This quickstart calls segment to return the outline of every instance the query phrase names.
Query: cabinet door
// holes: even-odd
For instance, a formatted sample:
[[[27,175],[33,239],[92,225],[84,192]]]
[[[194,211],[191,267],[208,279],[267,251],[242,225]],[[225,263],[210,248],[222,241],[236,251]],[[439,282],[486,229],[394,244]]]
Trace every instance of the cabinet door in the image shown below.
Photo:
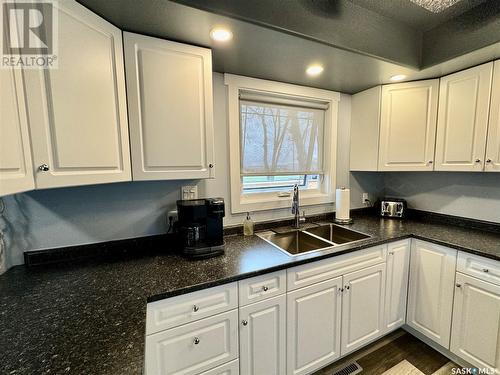
[[[493,62],[482,65],[441,78],[440,85],[438,120],[436,147],[436,170],[447,171],[483,171],[486,141]]]
[[[433,171],[433,164],[434,154],[439,80],[426,80],[421,81],[388,85],[383,86],[382,90],[379,161],[378,166],[380,171]]]
[[[494,64],[493,82],[492,86],[488,132],[485,170],[494,172],[500,171],[500,60],[497,60]]]
[[[340,357],[341,290],[342,276],[333,279],[287,293],[287,375],[309,374]]]
[[[185,179],[214,177],[213,170],[214,156],[211,50],[130,33],[124,33],[125,57],[127,72],[127,83],[133,175],[134,180]]]
[[[7,69],[0,69],[0,196],[2,196],[33,189],[34,185],[33,172],[26,110],[25,95],[21,70]]]
[[[441,246],[418,240],[412,240],[410,267],[409,296],[407,310],[407,324],[445,348],[449,348],[455,274],[457,251]]]
[[[57,53],[58,69],[26,70],[29,104],[30,120],[37,188],[44,188],[125,181],[131,180],[122,44],[121,31],[73,0],[54,2],[58,15],[59,43]],[[38,169],[41,165],[46,165],[45,170]]]
[[[495,374],[500,374],[500,287],[457,272],[453,316],[451,343],[451,351],[466,361],[479,368],[495,369]]]
[[[240,322],[240,366],[242,375],[258,375],[262,374],[275,375],[284,375],[286,372],[286,294],[242,307],[239,312]]]
[[[387,270],[386,281],[385,308],[384,316],[386,332],[391,331],[405,324],[406,320],[407,293],[408,287],[409,266],[410,254],[410,240],[405,240],[394,243],[388,244]]]
[[[386,265],[383,263],[378,265],[344,275],[344,287],[342,306],[342,337],[341,354],[343,356],[363,346],[367,343],[379,337],[385,332],[384,325],[384,319],[385,275]]]

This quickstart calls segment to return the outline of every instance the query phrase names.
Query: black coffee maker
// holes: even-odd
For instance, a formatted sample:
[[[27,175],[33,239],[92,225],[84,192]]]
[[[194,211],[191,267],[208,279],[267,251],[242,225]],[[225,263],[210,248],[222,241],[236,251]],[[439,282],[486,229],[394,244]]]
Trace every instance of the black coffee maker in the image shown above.
[[[209,198],[207,199],[179,200],[177,202],[178,218],[177,229],[182,247],[183,254],[188,257],[195,258],[206,258],[223,254],[224,250],[223,227],[223,218],[225,214],[224,198]]]

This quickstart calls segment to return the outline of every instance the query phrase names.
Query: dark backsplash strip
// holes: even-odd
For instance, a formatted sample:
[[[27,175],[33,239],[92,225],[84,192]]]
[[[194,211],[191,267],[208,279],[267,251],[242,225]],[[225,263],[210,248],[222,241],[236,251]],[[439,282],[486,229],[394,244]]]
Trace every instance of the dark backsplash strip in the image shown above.
[[[72,263],[95,259],[109,259],[117,257],[132,256],[147,256],[160,253],[173,252],[177,248],[175,238],[170,235],[163,234],[149,236],[81,245],[42,250],[28,251],[24,252],[24,257],[25,265],[29,267],[71,262]]]
[[[500,233],[500,223],[493,222],[474,219],[431,212],[413,209],[408,209],[408,218],[429,223],[452,225],[466,228],[473,229],[496,233]],[[500,213],[499,218],[500,220]]]

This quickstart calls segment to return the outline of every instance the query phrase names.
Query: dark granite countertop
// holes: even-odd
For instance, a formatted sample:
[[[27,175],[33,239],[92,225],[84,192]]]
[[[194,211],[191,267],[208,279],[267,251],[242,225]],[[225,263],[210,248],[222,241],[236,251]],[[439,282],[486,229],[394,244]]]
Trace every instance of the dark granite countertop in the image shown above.
[[[143,366],[146,302],[152,301],[320,259],[403,238],[414,237],[500,260],[500,234],[441,224],[431,224],[414,220],[401,221],[360,215],[350,228],[372,235],[369,239],[335,248],[331,251],[294,257],[289,256],[257,237],[228,236],[225,256],[205,260],[191,261],[158,248],[158,255],[127,255],[116,259],[96,260],[70,265],[58,265],[32,269],[22,266],[14,267],[0,277],[0,374],[140,374]],[[170,245],[164,244],[166,250]]]

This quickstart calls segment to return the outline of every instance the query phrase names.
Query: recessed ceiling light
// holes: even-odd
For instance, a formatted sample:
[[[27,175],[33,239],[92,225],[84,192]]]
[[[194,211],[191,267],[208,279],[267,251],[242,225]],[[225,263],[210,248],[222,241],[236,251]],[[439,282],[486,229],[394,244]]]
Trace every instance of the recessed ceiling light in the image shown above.
[[[407,76],[402,74],[398,74],[398,75],[391,76],[390,79],[392,81],[399,81],[404,80]]]
[[[232,39],[233,35],[231,31],[227,29],[219,27],[212,29],[210,33],[210,37],[215,41],[224,42],[226,42]]]
[[[312,65],[311,64],[308,68],[307,66],[306,73],[310,76],[316,76],[322,73],[324,69],[323,66],[316,64]]]

